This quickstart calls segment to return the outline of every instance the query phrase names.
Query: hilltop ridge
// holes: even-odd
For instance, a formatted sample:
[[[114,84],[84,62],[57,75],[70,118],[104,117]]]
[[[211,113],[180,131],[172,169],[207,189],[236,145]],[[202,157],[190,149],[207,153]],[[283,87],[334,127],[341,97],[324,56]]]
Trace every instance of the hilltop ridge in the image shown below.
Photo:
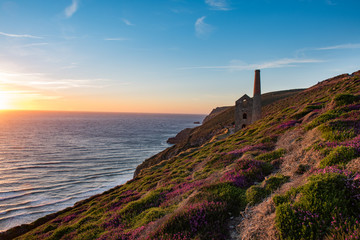
[[[360,70],[350,75],[344,74],[321,82],[292,96],[264,106],[262,119],[233,134],[229,131],[228,126],[232,124],[235,109],[229,108],[193,130],[186,140],[167,149],[147,161],[136,174],[133,179],[122,185],[78,203],[72,207],[38,220],[34,223],[17,227],[0,234],[0,238],[8,239],[201,239],[354,239],[360,235]]]

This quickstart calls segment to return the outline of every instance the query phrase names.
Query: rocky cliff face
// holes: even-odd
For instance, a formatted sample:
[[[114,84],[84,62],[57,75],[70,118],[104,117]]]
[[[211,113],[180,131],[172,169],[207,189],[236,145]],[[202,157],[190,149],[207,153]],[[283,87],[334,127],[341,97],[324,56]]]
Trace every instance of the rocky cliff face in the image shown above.
[[[233,123],[227,118],[234,115],[234,109],[230,108],[197,128],[192,129],[190,136],[183,142],[175,145],[145,162],[134,179],[122,185],[84,201],[78,203],[73,207],[49,216],[31,224],[11,229],[0,235],[0,239],[80,239],[261,239],[355,239],[360,236],[360,124],[360,71],[349,75],[342,75],[322,82],[291,97],[265,106],[262,119],[234,134],[229,134],[225,129]]]
[[[167,143],[171,144],[175,144],[185,141],[188,137],[189,139],[190,133],[191,135],[192,128],[187,128],[181,131],[174,137],[169,138],[167,141]]]

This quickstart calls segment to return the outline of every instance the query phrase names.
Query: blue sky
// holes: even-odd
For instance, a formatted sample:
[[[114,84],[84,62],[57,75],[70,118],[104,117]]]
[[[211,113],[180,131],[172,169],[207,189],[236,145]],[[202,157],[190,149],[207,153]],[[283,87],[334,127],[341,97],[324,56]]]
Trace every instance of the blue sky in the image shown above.
[[[360,1],[356,0],[199,0],[156,0],[152,1],[138,0],[15,0],[11,1],[1,0],[0,5],[0,95],[0,101],[7,101],[6,108],[21,109],[135,112],[206,113],[216,106],[231,105],[244,94],[252,95],[254,69],[261,68],[262,92],[309,87],[322,80],[343,73],[350,73],[360,69]]]

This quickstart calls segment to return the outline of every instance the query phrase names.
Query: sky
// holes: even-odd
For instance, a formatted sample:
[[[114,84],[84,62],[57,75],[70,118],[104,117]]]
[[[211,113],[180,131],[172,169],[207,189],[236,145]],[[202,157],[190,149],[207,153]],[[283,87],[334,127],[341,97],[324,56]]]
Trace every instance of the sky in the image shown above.
[[[207,114],[215,107],[231,105],[244,94],[252,96],[254,69],[261,69],[262,92],[309,87],[323,80],[344,73],[351,73],[360,69],[360,0],[144,0],[0,0],[0,109],[118,112],[178,113]]]

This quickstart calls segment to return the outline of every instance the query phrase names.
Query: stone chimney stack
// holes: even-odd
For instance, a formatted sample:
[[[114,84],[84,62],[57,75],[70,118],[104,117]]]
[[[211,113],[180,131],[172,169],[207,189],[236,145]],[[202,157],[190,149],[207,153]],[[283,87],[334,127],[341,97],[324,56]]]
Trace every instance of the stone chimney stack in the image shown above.
[[[257,95],[261,95],[260,77],[260,70],[255,70],[254,86],[254,90],[253,94],[254,96]]]
[[[260,119],[261,117],[261,93],[260,74],[260,70],[255,70],[254,88],[253,99],[253,104],[252,119],[252,123]]]

